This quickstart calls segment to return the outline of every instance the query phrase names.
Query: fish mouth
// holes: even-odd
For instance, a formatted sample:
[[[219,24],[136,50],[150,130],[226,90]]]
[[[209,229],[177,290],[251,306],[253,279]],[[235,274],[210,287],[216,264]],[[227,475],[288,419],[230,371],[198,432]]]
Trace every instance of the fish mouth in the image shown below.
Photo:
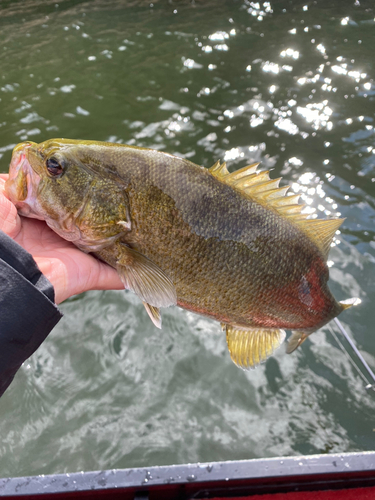
[[[37,186],[41,177],[33,170],[29,161],[28,155],[30,148],[36,146],[36,143],[30,142],[25,142],[17,145],[13,151],[9,169],[9,176],[5,184],[5,192],[10,201],[15,205],[20,215],[37,218],[39,218],[33,211],[32,207],[35,206]]]

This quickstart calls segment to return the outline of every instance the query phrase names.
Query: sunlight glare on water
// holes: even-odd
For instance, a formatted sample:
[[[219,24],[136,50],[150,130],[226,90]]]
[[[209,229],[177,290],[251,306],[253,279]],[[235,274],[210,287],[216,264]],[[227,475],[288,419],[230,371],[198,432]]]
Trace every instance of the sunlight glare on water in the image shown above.
[[[110,141],[162,150],[210,168],[217,160],[227,161],[230,172],[255,161],[291,187],[289,194],[298,193],[310,217],[342,217],[346,219],[335,237],[329,259],[332,293],[340,300],[358,296],[363,302],[339,317],[370,365],[375,368],[374,309],[375,221],[374,60],[375,12],[372,2],[264,2],[238,1],[152,2],[108,0],[43,2],[25,1],[2,2],[0,9],[0,171],[6,172],[14,145],[23,140],[41,141],[54,137]],[[8,476],[157,465],[374,449],[374,398],[331,336],[333,322],[314,334],[293,355],[287,356],[282,348],[259,369],[245,373],[232,364],[219,323],[175,307],[163,310],[163,331],[155,330],[138,298],[128,292],[92,292],[67,300],[61,307],[65,316],[38,351],[26,362],[0,401],[0,467],[2,476]]]

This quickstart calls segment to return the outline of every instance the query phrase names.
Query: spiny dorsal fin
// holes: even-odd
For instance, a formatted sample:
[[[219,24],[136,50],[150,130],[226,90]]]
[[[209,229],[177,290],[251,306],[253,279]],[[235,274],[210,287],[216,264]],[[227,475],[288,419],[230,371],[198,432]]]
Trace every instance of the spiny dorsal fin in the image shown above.
[[[280,178],[271,180],[268,171],[255,171],[260,163],[255,163],[238,170],[230,174],[226,167],[226,163],[221,164],[218,160],[208,171],[220,181],[236,189],[249,198],[276,212],[296,225],[317,245],[326,260],[328,255],[333,236],[342,223],[344,219],[307,219],[308,214],[301,212],[305,205],[297,203],[301,195],[296,194],[289,196],[285,195],[290,187],[279,187]]]
[[[217,161],[209,170],[213,176],[214,175],[217,178],[221,180],[222,178],[226,177],[229,173],[226,167],[226,162],[220,164],[220,161]]]
[[[253,369],[268,358],[281,344],[285,338],[285,331],[278,329],[264,329],[260,328],[244,329],[230,325],[221,325],[226,329],[227,342],[232,361],[241,368],[246,369]]]
[[[255,173],[260,163],[261,162],[257,162],[257,163],[252,164],[242,168],[236,171],[231,174],[233,180],[236,181],[245,176]]]

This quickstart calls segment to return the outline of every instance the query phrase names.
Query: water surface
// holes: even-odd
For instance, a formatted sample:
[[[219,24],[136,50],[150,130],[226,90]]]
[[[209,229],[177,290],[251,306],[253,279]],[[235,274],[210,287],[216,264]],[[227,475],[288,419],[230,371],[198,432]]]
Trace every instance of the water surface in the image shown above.
[[[256,160],[301,193],[308,210],[322,217],[340,215],[346,219],[330,253],[331,288],[337,298],[360,297],[362,304],[344,313],[341,320],[371,366],[375,369],[374,303],[375,219],[374,60],[375,14],[372,2],[353,1],[309,2],[269,1],[123,2],[112,0],[23,1],[0,1],[0,171],[7,171],[12,148],[20,141],[64,137],[113,141],[160,149],[209,167],[219,159],[227,161],[231,171]],[[121,292],[92,292],[67,300],[61,307],[65,316],[38,351],[27,361],[0,402],[0,475],[8,476],[317,453],[374,450],[374,394],[365,392],[365,382],[338,346],[331,332],[337,328],[331,323],[312,336],[298,351],[288,357],[282,349],[257,370],[245,374],[231,362],[219,324],[175,307],[163,311],[163,331],[154,328],[136,296]]]

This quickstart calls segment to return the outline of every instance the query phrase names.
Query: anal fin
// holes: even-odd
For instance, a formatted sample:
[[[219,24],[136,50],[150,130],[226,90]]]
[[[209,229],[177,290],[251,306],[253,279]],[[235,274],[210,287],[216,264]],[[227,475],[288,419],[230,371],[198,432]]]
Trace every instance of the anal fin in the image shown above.
[[[161,329],[162,320],[160,310],[159,308],[152,306],[146,302],[142,302],[150,318],[153,323],[157,328]]]
[[[268,358],[281,344],[284,340],[286,335],[284,330],[278,329],[267,329],[261,328],[243,329],[230,325],[225,325],[228,348],[233,362],[242,369],[253,369]]]

